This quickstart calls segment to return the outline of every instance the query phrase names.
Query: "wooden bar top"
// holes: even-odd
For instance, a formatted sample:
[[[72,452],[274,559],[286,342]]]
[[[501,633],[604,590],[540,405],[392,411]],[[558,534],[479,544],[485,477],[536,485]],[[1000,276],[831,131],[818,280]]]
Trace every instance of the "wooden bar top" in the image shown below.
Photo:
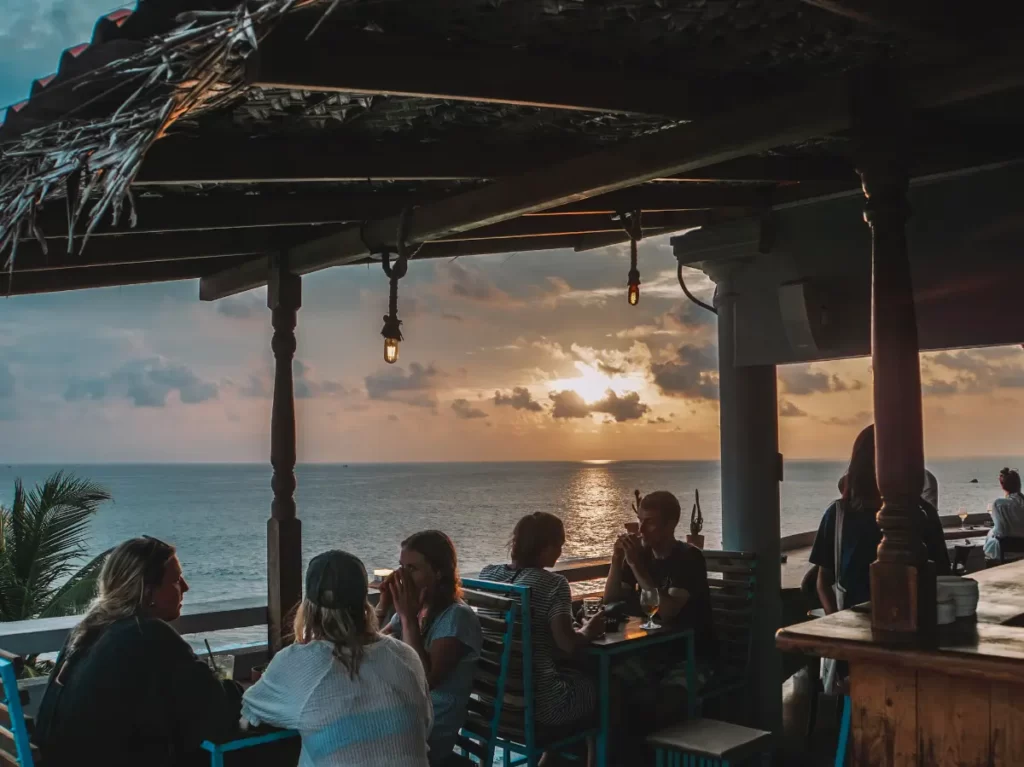
[[[862,660],[914,669],[941,670],[946,674],[999,681],[1024,682],[1024,627],[1024,580],[1024,561],[979,572],[970,577],[978,581],[980,596],[977,620],[959,620],[950,626],[940,626],[934,638],[895,643],[876,636],[871,629],[871,617],[868,612],[845,610],[826,617],[783,628],[777,633],[776,642],[780,650],[853,661]]]

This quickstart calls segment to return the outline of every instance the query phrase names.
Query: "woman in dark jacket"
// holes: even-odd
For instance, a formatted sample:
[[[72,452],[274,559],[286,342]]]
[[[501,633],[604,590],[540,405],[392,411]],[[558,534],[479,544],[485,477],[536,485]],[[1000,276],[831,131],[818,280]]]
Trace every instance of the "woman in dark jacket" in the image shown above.
[[[143,537],[125,541],[109,555],[100,573],[98,595],[61,650],[40,707],[35,735],[45,765],[55,767],[92,762],[121,766],[138,765],[165,767],[199,763],[201,741],[236,732],[240,713],[240,689],[234,682],[220,680],[168,623],[180,615],[183,595],[188,589],[174,547],[153,538]]]

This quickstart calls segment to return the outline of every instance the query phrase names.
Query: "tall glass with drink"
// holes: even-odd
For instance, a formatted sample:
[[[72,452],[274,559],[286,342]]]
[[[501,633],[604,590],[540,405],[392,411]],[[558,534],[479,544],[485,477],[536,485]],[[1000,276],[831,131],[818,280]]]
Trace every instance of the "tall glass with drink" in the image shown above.
[[[660,596],[657,589],[645,589],[640,591],[640,603],[641,607],[647,615],[647,620],[639,627],[649,631],[661,627],[653,621],[653,616],[657,613],[660,602]]]

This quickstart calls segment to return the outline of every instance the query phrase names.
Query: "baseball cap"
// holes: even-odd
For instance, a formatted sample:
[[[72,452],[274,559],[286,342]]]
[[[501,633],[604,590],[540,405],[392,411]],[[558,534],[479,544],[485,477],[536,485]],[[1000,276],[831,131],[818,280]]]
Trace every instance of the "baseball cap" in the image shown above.
[[[365,603],[368,592],[367,574],[363,563],[356,556],[340,550],[331,550],[315,556],[308,565],[306,577],[306,599],[320,607],[329,609],[352,608],[361,608]]]

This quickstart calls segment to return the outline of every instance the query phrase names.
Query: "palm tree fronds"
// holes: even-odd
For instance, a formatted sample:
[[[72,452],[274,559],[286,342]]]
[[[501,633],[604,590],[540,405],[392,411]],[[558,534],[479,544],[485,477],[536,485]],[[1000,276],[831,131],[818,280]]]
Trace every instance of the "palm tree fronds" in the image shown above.
[[[103,552],[88,563],[72,576],[59,588],[50,595],[47,604],[40,610],[38,618],[56,617],[77,614],[95,595],[99,575],[106,558],[113,548]]]

